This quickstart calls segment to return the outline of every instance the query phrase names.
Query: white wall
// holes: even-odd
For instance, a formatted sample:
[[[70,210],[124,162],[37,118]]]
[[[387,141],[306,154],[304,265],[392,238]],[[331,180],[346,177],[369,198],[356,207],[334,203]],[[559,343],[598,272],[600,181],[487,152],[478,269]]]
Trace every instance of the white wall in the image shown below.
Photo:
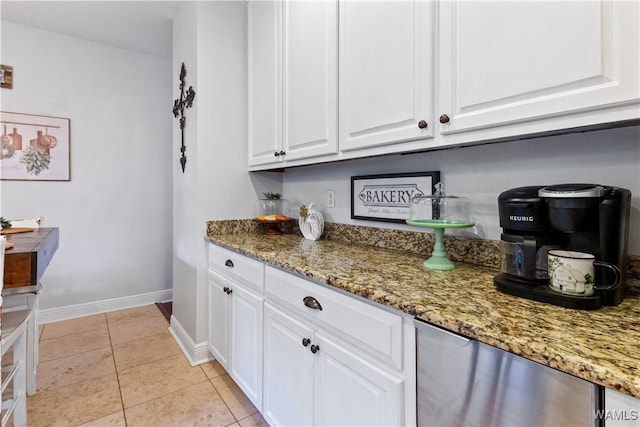
[[[622,128],[567,135],[421,153],[365,159],[290,169],[284,173],[284,196],[290,199],[292,206],[312,202],[318,204],[329,221],[380,227],[410,229],[410,227],[391,223],[350,220],[350,176],[359,175],[439,170],[446,192],[453,195],[468,196],[471,200],[476,218],[479,222],[478,232],[482,238],[500,240],[497,200],[499,193],[507,189],[520,186],[576,182],[595,183],[628,188],[632,193],[631,223],[629,253],[640,256],[640,127]],[[335,208],[326,208],[327,189],[335,189]]]
[[[249,175],[247,171],[247,41],[246,2],[189,2],[182,5],[174,24],[174,78],[177,83],[181,62],[185,63],[187,70],[187,86],[193,85],[196,95],[193,107],[186,111],[185,141],[187,158],[186,171],[182,173],[177,162],[180,133],[176,122],[173,133],[175,158],[173,163],[174,213],[174,232],[173,317],[171,323],[172,331],[193,363],[206,356],[206,331],[208,283],[207,275],[206,221],[220,219],[250,218],[255,215],[258,194],[274,180],[269,174]],[[178,91],[174,88],[174,97],[179,97]],[[277,185],[282,186],[278,175]]]
[[[190,308],[196,303],[197,297],[196,279],[197,275],[197,265],[196,261],[199,248],[197,237],[201,228],[197,222],[198,214],[197,173],[198,137],[198,107],[203,94],[199,87],[197,79],[198,75],[196,47],[197,43],[195,19],[196,15],[195,3],[189,2],[179,8],[178,15],[174,20],[173,43],[174,60],[172,64],[174,85],[172,98],[177,99],[180,95],[177,85],[179,81],[181,63],[185,62],[187,88],[193,84],[196,94],[192,108],[186,110],[186,121],[184,133],[187,161],[184,174],[178,162],[181,142],[180,130],[176,120],[173,124],[173,144],[171,168],[173,179],[173,239],[174,245],[172,262],[173,266],[172,286],[173,290],[173,312],[172,325],[175,318],[179,318],[185,330],[195,339],[196,321],[195,314],[191,316],[182,313],[191,313]]]
[[[1,215],[8,218],[44,217],[44,226],[60,227],[60,246],[42,280],[41,309],[45,313],[72,307],[64,316],[100,309],[96,302],[115,300],[115,306],[131,304],[131,296],[142,296],[137,302],[171,298],[172,205],[171,172],[174,157],[171,151],[171,61],[63,35],[2,21],[1,63],[14,66],[14,85],[12,90],[1,89],[1,110],[7,111],[58,116],[71,119],[71,180],[67,182],[1,181]]]

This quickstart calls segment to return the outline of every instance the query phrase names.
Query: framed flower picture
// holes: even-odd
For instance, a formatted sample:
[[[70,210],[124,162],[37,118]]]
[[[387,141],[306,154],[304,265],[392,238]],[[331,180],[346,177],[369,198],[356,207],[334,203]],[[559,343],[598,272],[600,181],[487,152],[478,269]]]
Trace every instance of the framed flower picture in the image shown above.
[[[0,111],[0,179],[6,180],[70,181],[70,119],[57,117],[7,112]]]

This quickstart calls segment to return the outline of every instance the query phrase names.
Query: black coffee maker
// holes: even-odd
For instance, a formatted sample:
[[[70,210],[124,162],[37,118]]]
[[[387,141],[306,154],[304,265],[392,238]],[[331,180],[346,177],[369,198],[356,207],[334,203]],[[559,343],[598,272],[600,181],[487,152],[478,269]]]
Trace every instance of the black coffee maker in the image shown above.
[[[594,184],[563,184],[559,185],[521,187],[505,191],[498,196],[500,225],[503,230],[501,237],[501,272],[493,279],[498,290],[514,295],[570,308],[585,309],[595,309],[605,305],[618,305],[624,298],[625,292],[631,192],[626,189]],[[595,255],[595,259],[613,264],[622,272],[622,279],[619,286],[608,290],[597,290],[591,296],[569,295],[555,291],[549,287],[547,256],[551,249],[559,249],[589,253]],[[595,273],[595,283],[605,283],[608,279],[606,270],[598,269]]]

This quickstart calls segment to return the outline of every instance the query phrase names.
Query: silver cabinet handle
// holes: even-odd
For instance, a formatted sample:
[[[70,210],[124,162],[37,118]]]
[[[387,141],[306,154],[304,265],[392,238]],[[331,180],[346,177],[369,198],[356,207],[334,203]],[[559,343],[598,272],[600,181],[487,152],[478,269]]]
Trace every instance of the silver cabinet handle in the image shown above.
[[[303,302],[306,307],[313,309],[322,310],[322,306],[321,305],[314,297],[310,296],[307,296],[303,298]]]

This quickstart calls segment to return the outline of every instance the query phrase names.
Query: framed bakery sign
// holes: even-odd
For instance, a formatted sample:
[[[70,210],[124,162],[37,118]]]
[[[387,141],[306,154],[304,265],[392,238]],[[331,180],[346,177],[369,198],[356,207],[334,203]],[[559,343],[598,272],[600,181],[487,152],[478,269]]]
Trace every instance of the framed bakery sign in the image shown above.
[[[406,219],[409,219],[411,199],[416,196],[434,194],[435,186],[440,180],[440,171],[425,172],[356,176],[351,177],[351,219],[359,219],[381,221],[404,223]]]
[[[0,111],[0,148],[1,180],[8,180],[70,181],[70,119],[66,118]]]

